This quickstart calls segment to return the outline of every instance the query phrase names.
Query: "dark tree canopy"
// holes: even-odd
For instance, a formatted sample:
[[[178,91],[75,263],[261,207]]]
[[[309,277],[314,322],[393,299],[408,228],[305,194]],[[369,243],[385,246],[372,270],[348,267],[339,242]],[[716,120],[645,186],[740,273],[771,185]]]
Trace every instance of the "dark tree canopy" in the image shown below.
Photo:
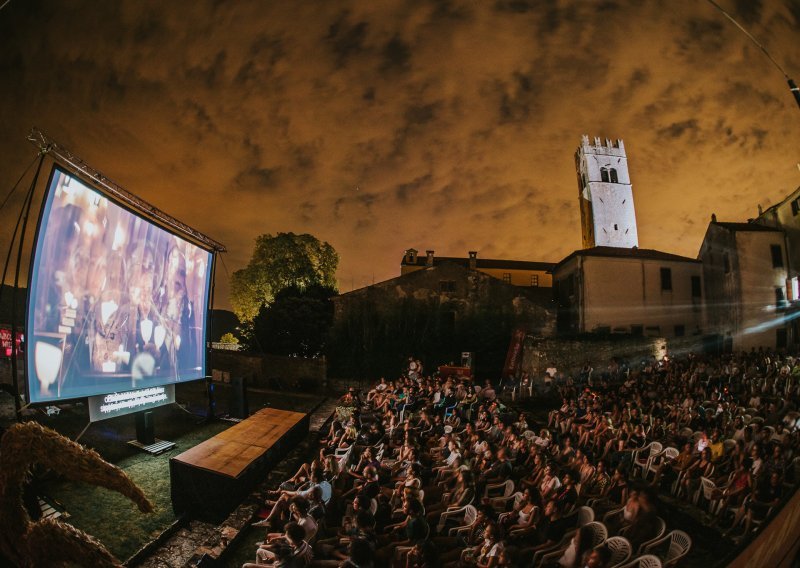
[[[330,297],[337,295],[333,288],[316,285],[311,285],[302,290],[294,286],[280,290],[270,305],[262,308],[253,322],[252,342],[254,348],[273,354],[297,357],[320,357],[326,346],[327,335],[333,318],[333,304]]]
[[[310,234],[296,234],[290,233],[267,234],[257,237],[254,250],[250,261],[246,267],[233,273],[231,280],[231,304],[240,321],[245,325],[251,324],[263,307],[271,305],[281,290],[292,288],[302,291],[311,286],[319,286],[336,290],[336,281],[335,276],[339,258],[332,246],[326,242],[322,242]]]

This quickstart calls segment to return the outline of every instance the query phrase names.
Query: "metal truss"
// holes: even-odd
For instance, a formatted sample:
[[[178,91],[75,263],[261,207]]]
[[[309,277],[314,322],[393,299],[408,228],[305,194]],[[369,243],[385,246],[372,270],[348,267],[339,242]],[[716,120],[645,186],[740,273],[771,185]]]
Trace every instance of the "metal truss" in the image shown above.
[[[40,130],[34,127],[26,138],[44,154],[49,154],[100,186],[114,198],[131,208],[184,236],[203,245],[216,253],[226,252],[225,246],[174,218],[152,205],[130,193],[98,171],[90,166],[80,158],[50,138]]]

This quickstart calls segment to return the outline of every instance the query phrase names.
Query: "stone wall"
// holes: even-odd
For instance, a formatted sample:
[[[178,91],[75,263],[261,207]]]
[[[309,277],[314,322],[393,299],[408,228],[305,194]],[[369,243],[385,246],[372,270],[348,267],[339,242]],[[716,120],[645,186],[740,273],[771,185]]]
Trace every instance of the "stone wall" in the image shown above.
[[[214,350],[211,357],[211,368],[230,373],[231,377],[240,376],[247,378],[249,387],[262,388],[286,388],[302,390],[310,392],[324,388],[326,384],[326,359],[310,359],[280,356],[267,354],[259,355],[227,351],[218,351]]]
[[[611,359],[615,357],[632,362],[651,357],[661,358],[667,354],[674,355],[691,351],[698,352],[702,350],[702,337],[696,336],[670,339],[649,337],[611,336],[589,336],[571,339],[563,338],[550,338],[527,336],[524,345],[520,372],[528,372],[533,378],[541,378],[552,361],[558,370],[575,376],[588,360],[597,373],[605,369]]]

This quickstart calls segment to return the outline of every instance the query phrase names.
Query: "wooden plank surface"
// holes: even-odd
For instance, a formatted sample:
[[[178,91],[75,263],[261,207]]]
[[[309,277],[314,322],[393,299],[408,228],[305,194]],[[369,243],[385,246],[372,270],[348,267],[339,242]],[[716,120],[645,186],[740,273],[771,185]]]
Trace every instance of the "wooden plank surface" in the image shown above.
[[[237,477],[247,466],[275,444],[287,432],[305,417],[304,413],[265,408],[239,423],[211,438],[184,452],[172,459],[197,467],[216,472],[232,477]]]

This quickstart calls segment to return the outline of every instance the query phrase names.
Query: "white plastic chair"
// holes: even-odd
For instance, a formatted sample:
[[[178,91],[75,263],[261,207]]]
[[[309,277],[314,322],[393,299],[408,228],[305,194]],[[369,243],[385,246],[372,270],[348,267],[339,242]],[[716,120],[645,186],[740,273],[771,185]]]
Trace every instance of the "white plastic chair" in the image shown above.
[[[697,506],[701,492],[708,505],[708,511],[713,514],[721,498],[721,493],[713,480],[702,476],[700,479],[701,486],[696,491],[692,502]]]
[[[662,538],[666,531],[666,523],[663,518],[657,517],[656,521],[657,527],[655,534],[651,539],[646,540],[639,546],[638,553],[640,554],[644,553],[644,549],[650,544]]]
[[[604,545],[608,547],[611,553],[611,556],[608,565],[613,568],[622,564],[630,558],[632,551],[631,543],[625,538],[620,536],[609,537],[600,547]]]
[[[441,534],[446,525],[448,520],[455,520],[457,521],[455,529],[471,525],[477,516],[477,509],[472,505],[465,505],[467,506],[446,511],[441,514],[437,527],[437,532]]]
[[[663,448],[662,444],[655,441],[635,451],[633,457],[633,471],[636,472],[637,468],[641,470],[643,478],[646,471],[647,471],[651,461],[656,455],[660,454]]]
[[[617,568],[662,568],[661,560],[657,556],[651,555],[642,555],[627,563]]]
[[[660,466],[666,461],[674,460],[680,453],[678,449],[673,447],[668,447],[659,454],[651,458],[651,459],[643,476],[646,480],[650,473],[656,474]]]
[[[515,486],[514,481],[509,479],[501,483],[486,485],[483,496],[485,499],[489,499],[493,497],[507,497],[513,494]]]
[[[513,500],[512,507],[517,507],[523,499],[523,492],[516,492],[508,496],[504,496],[494,497],[489,500],[489,503],[496,512],[504,512],[508,507],[508,502]]]
[[[683,531],[679,530],[674,530],[663,537],[644,546],[643,553],[652,555],[652,551],[658,549],[668,541],[669,545],[664,556],[659,555],[663,566],[667,566],[675,564],[682,558],[687,555],[692,545],[691,537]]]

